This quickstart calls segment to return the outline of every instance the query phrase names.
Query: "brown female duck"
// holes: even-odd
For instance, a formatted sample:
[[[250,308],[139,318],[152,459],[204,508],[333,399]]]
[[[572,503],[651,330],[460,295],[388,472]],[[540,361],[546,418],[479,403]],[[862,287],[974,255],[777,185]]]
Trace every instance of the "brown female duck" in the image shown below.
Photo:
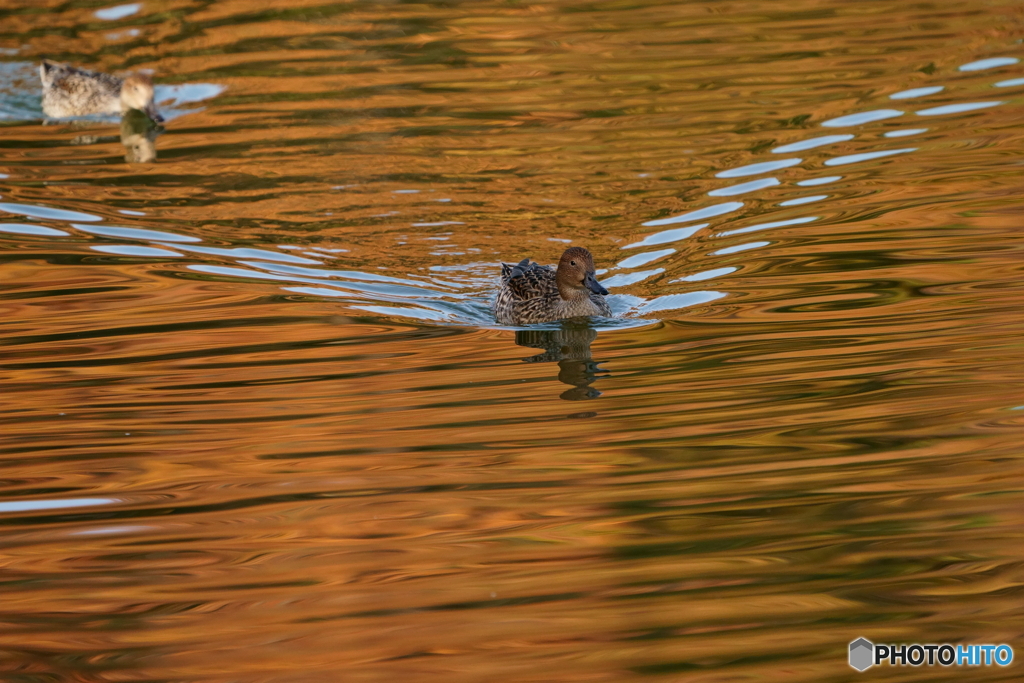
[[[123,79],[112,75],[79,68],[43,59],[40,68],[40,76],[43,86],[42,107],[45,115],[55,118],[61,118],[94,114],[123,114],[132,109],[143,111],[153,120],[159,123],[163,121],[153,102],[154,92],[151,79],[143,74],[132,74]]]
[[[571,247],[564,252],[556,269],[531,262],[528,258],[515,265],[503,263],[500,286],[493,307],[497,321],[504,325],[522,325],[554,321],[566,318],[589,316],[611,316],[612,312],[605,298],[609,292],[596,281],[593,258],[588,250],[580,247]]]

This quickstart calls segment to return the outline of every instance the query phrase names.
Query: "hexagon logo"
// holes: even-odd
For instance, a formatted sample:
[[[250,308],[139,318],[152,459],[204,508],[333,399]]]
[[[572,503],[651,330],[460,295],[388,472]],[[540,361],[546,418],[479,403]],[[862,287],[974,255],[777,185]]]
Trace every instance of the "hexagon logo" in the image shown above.
[[[860,672],[864,671],[873,665],[873,643],[862,637],[849,643],[849,665]]]

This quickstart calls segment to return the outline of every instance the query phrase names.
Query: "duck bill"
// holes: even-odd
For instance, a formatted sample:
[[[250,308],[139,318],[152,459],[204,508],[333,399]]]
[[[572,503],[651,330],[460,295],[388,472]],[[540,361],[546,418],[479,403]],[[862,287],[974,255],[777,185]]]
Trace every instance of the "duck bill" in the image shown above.
[[[150,119],[157,123],[164,123],[164,119],[159,113],[156,108],[154,104],[150,104],[150,105],[146,107],[145,112]]]
[[[608,291],[597,281],[595,275],[592,273],[587,273],[584,284],[592,293],[603,295],[607,295]]]

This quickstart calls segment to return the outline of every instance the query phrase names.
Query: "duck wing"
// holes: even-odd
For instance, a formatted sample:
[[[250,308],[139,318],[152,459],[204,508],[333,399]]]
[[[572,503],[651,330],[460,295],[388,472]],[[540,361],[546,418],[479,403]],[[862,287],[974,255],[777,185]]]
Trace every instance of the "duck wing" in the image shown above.
[[[40,78],[44,87],[48,87],[53,83],[54,79],[60,76],[60,74],[66,70],[66,66],[62,64],[43,59],[40,65]]]
[[[528,258],[513,266],[502,264],[504,283],[513,293],[518,300],[523,301],[544,296],[552,287],[554,281],[555,271],[550,267],[530,262]]]
[[[119,96],[123,79],[115,75],[90,70],[44,59],[40,65],[40,78],[45,88],[54,87],[64,90],[102,90],[109,91],[115,97]]]

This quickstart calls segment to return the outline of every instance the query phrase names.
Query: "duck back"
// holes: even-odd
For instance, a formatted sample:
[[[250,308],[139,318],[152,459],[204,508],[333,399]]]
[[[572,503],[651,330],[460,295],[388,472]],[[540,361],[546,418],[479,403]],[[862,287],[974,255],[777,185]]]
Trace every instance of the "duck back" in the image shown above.
[[[60,118],[93,114],[121,114],[120,92],[123,80],[113,75],[78,68],[45,60],[40,64],[40,76],[43,86],[42,108],[47,117]]]

